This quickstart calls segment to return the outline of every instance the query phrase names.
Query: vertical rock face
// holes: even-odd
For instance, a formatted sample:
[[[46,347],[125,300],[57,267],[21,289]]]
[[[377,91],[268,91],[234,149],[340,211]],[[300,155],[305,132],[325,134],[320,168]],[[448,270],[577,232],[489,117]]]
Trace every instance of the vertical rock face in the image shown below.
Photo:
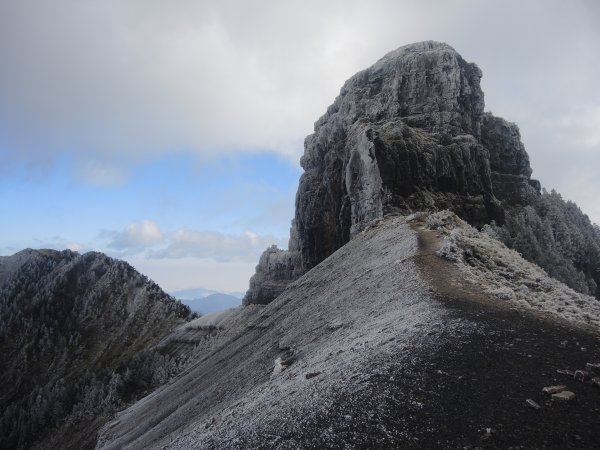
[[[530,203],[540,190],[539,181],[530,179],[532,171],[529,164],[529,158],[520,139],[520,134],[517,126],[487,112],[483,117],[481,131],[481,141],[483,146],[488,149],[490,156],[489,164],[492,176],[492,186],[496,197],[511,204],[525,205]]]
[[[250,282],[250,287],[243,302],[253,304],[264,304],[269,302],[276,297],[284,290],[291,280],[295,279],[303,274],[300,270],[302,266],[299,252],[295,251],[287,251],[279,249],[275,246],[273,246],[263,252],[256,268],[256,272]]]
[[[288,251],[269,249],[261,258],[244,303],[267,303],[280,294],[288,283],[316,265],[347,242],[370,222],[388,213],[421,210],[451,209],[472,224],[479,225],[495,220],[503,223],[503,204],[522,204],[539,193],[539,184],[530,178],[529,161],[516,126],[484,112],[484,96],[480,86],[481,70],[474,64],[466,62],[454,49],[446,44],[428,41],[402,47],[388,54],[372,66],[349,79],[334,102],[315,124],[315,132],[307,137],[301,163],[304,170],[296,197],[296,208]]]

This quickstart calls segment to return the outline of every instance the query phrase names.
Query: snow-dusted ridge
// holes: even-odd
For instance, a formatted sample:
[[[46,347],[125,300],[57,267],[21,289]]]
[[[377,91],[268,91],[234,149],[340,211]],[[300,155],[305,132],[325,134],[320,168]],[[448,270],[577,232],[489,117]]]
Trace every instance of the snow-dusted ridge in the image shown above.
[[[103,429],[99,441],[99,448],[223,448],[270,445],[272,430],[295,429],[298,433],[320,412],[327,411],[339,389],[350,394],[369,376],[370,368],[376,371],[384,370],[372,361],[378,357],[389,361],[410,358],[410,352],[398,356],[398,349],[437,346],[438,342],[429,333],[444,323],[448,332],[470,325],[448,319],[421,278],[411,256],[418,252],[417,234],[400,216],[385,221],[359,236],[291,285],[280,297],[267,306],[252,305],[190,322],[181,328],[217,326],[225,330],[226,340],[217,334],[218,345],[181,376],[125,411]]]
[[[586,314],[598,316],[595,298],[580,296],[566,314],[558,309],[564,296],[578,296],[486,234],[470,227],[449,212],[388,217],[374,222],[328,258],[294,282],[268,306],[251,305],[198,319],[179,328],[178,333],[195,333],[213,329],[195,363],[175,379],[121,413],[101,430],[97,448],[109,449],[126,448],[214,449],[229,448],[454,448],[479,441],[482,429],[504,422],[511,442],[536,447],[546,439],[560,439],[559,421],[571,420],[571,416],[554,416],[541,436],[518,426],[529,420],[535,422],[524,402],[529,397],[543,404],[543,398],[534,397],[544,385],[558,384],[556,368],[578,367],[600,356],[595,344],[599,335],[596,320],[586,321]],[[574,416],[571,422],[585,443],[599,443],[586,421]],[[578,345],[561,354],[557,342],[571,340]],[[531,280],[528,296],[520,291]],[[523,380],[525,371],[533,381]],[[591,349],[581,354],[579,346]],[[594,332],[582,331],[579,324]]]
[[[460,271],[461,278],[479,287],[484,294],[499,304],[529,311],[544,313],[547,317],[567,321],[578,326],[590,327],[600,332],[600,301],[593,297],[579,293],[557,280],[551,277],[540,267],[526,260],[517,252],[508,248],[494,236],[493,230],[487,226],[480,232],[449,211],[442,211],[434,214],[418,213],[408,217],[409,222],[421,221],[426,229],[436,231],[441,241],[437,255],[454,263]]]

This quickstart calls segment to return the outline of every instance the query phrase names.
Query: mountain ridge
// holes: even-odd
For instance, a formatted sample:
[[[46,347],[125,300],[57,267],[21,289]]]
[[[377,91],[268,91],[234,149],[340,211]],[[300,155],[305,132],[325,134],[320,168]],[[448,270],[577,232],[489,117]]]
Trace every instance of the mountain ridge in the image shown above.
[[[29,448],[249,448],[424,448],[523,447],[598,448],[596,387],[600,386],[594,363],[600,360],[600,230],[572,203],[544,190],[534,178],[517,126],[484,111],[480,69],[446,44],[429,41],[402,46],[350,78],[307,138],[288,249],[268,248],[261,256],[242,306],[199,317],[126,263],[95,253],[28,249],[0,260],[0,350],[7,358],[0,385],[0,447]],[[561,404],[545,396],[541,387],[566,384],[576,398]],[[590,366],[580,380],[571,374]]]
[[[0,403],[2,410],[0,421],[0,448],[27,448],[34,445],[38,448],[89,448],[95,440],[94,432],[112,412],[144,394],[148,389],[165,381],[158,376],[161,371],[168,377],[176,372],[179,361],[153,349],[178,326],[192,317],[189,309],[165,293],[154,283],[127,264],[97,252],[81,254],[72,251],[38,250],[27,249],[11,256],[0,258],[0,350],[4,356],[0,387]]]
[[[565,293],[585,302],[572,304],[582,319],[592,298],[577,294],[552,279],[496,240],[485,266],[470,258],[474,248],[489,246],[491,239],[451,214],[439,216],[423,213],[410,218],[389,216],[369,226],[336,252],[291,284],[277,299],[267,305],[249,305],[216,318],[217,333],[210,351],[176,379],[118,415],[101,430],[98,449],[135,448],[367,448],[453,448],[467,445],[500,448],[521,445],[534,448],[550,441],[565,448],[597,446],[594,387],[563,378],[556,369],[576,369],[600,357],[597,345],[599,326],[547,315],[535,289],[551,293],[558,303]],[[484,275],[489,269],[502,274],[502,267],[490,261],[505,258],[518,258],[517,272],[525,280],[531,278],[540,285],[519,298],[482,292],[477,279],[461,275],[463,264]],[[566,383],[577,395],[576,405],[548,403],[540,389],[545,386]],[[455,236],[456,258],[435,256],[449,236]],[[456,284],[451,291],[439,291],[441,272]],[[543,406],[538,414],[526,405],[529,397]],[[423,245],[423,237],[434,240],[431,245]]]

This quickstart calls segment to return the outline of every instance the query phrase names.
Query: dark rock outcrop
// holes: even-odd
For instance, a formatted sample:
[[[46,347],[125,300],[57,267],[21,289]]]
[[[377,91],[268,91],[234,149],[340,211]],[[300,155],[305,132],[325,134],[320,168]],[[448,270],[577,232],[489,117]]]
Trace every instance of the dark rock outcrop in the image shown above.
[[[539,183],[530,179],[531,169],[517,126],[484,112],[484,96],[480,86],[481,70],[474,64],[466,62],[454,49],[446,44],[428,41],[402,47],[388,54],[371,67],[357,74],[346,82],[337,98],[315,125],[315,132],[306,138],[301,164],[304,169],[296,197],[296,210],[288,251],[269,249],[261,259],[244,303],[267,303],[281,293],[288,283],[312,268],[347,242],[370,222],[388,213],[451,209],[473,225],[481,225],[493,221],[503,224],[506,205],[526,204],[540,192]]]
[[[284,290],[291,280],[298,278],[302,274],[299,270],[301,266],[300,252],[296,251],[287,251],[279,249],[274,245],[262,253],[256,272],[250,282],[250,288],[244,300],[246,303],[257,304],[264,304],[276,297]]]
[[[490,158],[489,163],[491,172],[493,192],[497,198],[510,204],[525,205],[532,203],[541,189],[540,183],[536,180],[530,179],[532,171],[529,164],[529,158],[521,141],[518,128],[514,123],[510,123],[489,113],[483,115],[481,139],[481,143],[489,152]]]

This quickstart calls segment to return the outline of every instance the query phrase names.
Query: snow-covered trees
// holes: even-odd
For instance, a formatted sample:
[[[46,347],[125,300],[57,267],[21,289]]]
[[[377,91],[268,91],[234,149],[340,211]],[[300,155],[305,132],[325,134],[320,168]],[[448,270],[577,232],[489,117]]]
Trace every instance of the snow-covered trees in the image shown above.
[[[167,333],[191,315],[189,309],[177,302],[127,264],[94,252],[82,255],[72,252],[30,251],[24,263],[0,285],[0,351],[3,356],[0,389],[0,448],[27,448],[46,438],[62,426],[68,426],[71,430],[94,429],[98,417],[108,415],[169,379],[182,367],[179,360],[155,346]],[[94,440],[93,432],[86,438]]]
[[[579,292],[595,296],[600,299],[600,228],[596,225],[592,225],[588,217],[572,202],[563,200],[561,196],[553,190],[549,192],[543,190],[541,195],[533,205],[514,210],[512,214],[507,215],[507,221],[503,227],[490,226],[500,239],[510,247],[518,251],[527,259],[536,263],[543,268],[551,275]]]

